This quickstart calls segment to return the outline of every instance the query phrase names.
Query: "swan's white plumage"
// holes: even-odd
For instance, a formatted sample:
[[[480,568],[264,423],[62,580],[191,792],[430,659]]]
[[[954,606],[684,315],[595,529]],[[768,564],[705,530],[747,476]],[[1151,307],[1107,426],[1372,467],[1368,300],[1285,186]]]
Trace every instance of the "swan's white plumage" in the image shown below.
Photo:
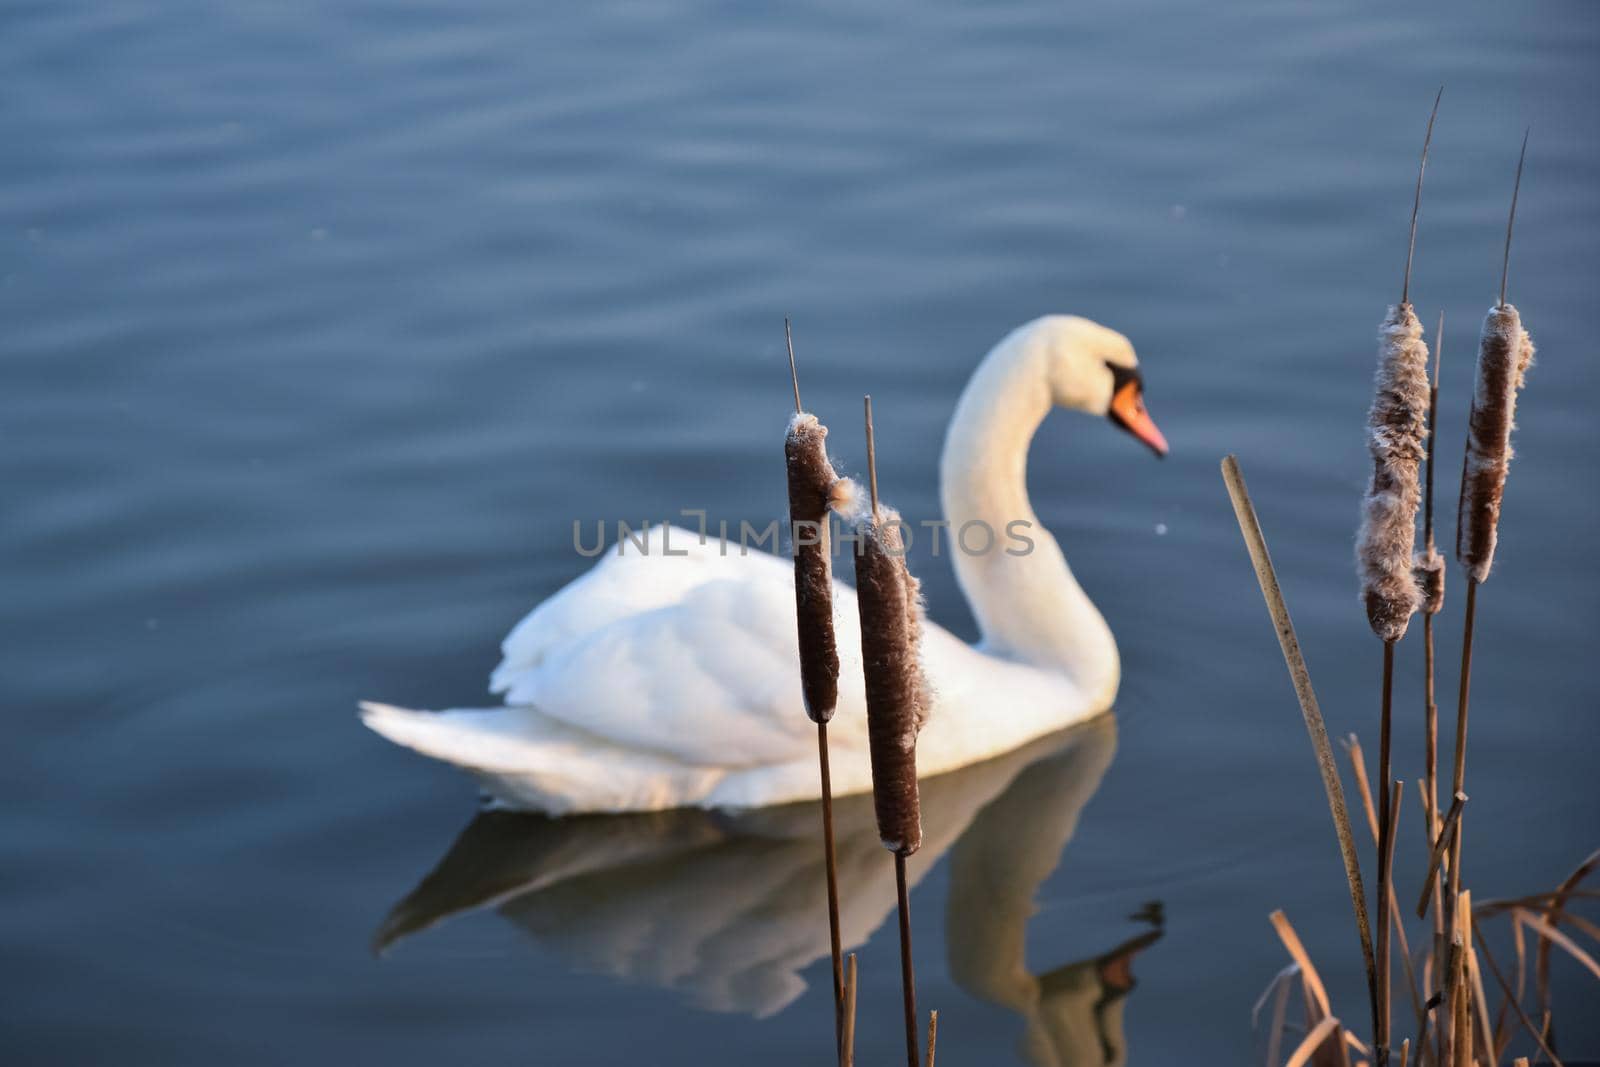
[[[753,807],[816,796],[815,728],[801,708],[791,566],[775,556],[730,544],[725,557],[715,539],[700,545],[690,530],[656,528],[643,552],[629,542],[532,612],[508,636],[492,684],[507,700],[506,708],[420,712],[371,703],[362,706],[365,724],[392,741],[465,768],[504,804],[559,812],[643,810],[686,805]],[[920,773],[932,774],[996,755],[1064,724],[1053,712],[1083,700],[1064,676],[985,656],[937,626],[927,627],[925,652],[935,704],[917,750]],[[871,789],[855,590],[835,583],[835,621],[841,659],[839,707],[829,731],[835,792],[842,795]],[[939,711],[968,704],[977,692],[993,713],[977,720]],[[664,556],[663,541],[688,555]]]
[[[365,724],[394,742],[470,770],[499,804],[556,812],[650,810],[679,806],[754,807],[817,797],[815,729],[802,708],[791,565],[787,560],[673,527],[654,527],[641,546],[625,539],[590,570],[533,610],[508,635],[490,685],[507,706],[422,713],[378,704],[362,705]],[[918,744],[918,774],[928,776],[986,759],[1107,709],[1118,679],[1116,645],[1047,531],[1035,526],[1036,551],[1026,556],[957,557],[958,576],[997,655],[973,648],[931,622],[925,629],[923,655],[933,705]],[[989,355],[961,400],[942,464],[946,512],[954,528],[975,517],[1002,531],[1012,518],[1034,519],[1023,484],[1027,442],[1053,402],[1092,411],[1109,395],[1108,361],[1132,362],[1132,350],[1121,336],[1080,318],[1048,317],[1015,331]],[[841,795],[871,790],[858,614],[854,589],[835,582],[834,617],[841,663],[838,711],[829,726],[834,792]],[[1004,615],[1008,607],[1039,620],[1035,631]],[[1023,637],[1042,649],[1031,655]]]

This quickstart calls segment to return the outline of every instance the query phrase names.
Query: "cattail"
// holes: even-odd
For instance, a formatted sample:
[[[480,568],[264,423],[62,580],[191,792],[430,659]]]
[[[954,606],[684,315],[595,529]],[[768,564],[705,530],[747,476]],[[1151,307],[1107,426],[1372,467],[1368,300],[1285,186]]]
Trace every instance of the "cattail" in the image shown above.
[[[825,443],[827,430],[813,414],[798,411],[791,419],[785,441],[796,602],[796,613],[803,699],[808,716],[818,724],[828,723],[837,706],[839,663],[833,621],[831,558],[828,515],[833,489],[839,479],[827,457]]]
[[[1499,299],[1486,318],[1481,336],[1462,473],[1457,521],[1456,558],[1467,574],[1452,784],[1454,793],[1463,793],[1477,594],[1478,587],[1489,575],[1496,547],[1498,522],[1511,452],[1510,441],[1517,397],[1534,354],[1534,347],[1515,307],[1506,301],[1510,251],[1528,139],[1525,135],[1517,167],[1506,230]],[[1464,824],[1459,822],[1451,839],[1447,886],[1443,899],[1448,907],[1455,908],[1461,893]],[[1459,1029],[1445,1032],[1446,1043],[1471,1041],[1469,1030]]]
[[[1497,542],[1497,529],[1512,448],[1510,443],[1517,396],[1535,351],[1515,306],[1502,302],[1487,313],[1481,336],[1474,394],[1470,414],[1458,517],[1456,556],[1473,580],[1482,583],[1490,573]]]
[[[928,714],[919,650],[923,609],[919,582],[907,571],[900,516],[891,508],[881,507],[858,527],[859,542],[855,560],[875,809],[883,845],[897,854],[911,855],[921,846],[921,828],[915,757],[916,738]]]
[[[1368,619],[1374,633],[1387,643],[1399,640],[1405,633],[1411,616],[1419,606],[1419,590],[1412,572],[1417,512],[1421,502],[1420,465],[1425,455],[1426,412],[1428,404],[1427,347],[1420,322],[1408,303],[1392,307],[1381,328],[1379,358],[1375,381],[1375,394],[1369,416],[1368,442],[1374,466],[1363,504],[1363,517],[1357,544],[1357,560]]]
[[[1414,256],[1422,188],[1432,131],[1442,93],[1441,86],[1428,121],[1414,193],[1407,257],[1400,301],[1390,309],[1380,329],[1380,349],[1367,436],[1374,469],[1363,502],[1363,516],[1357,540],[1357,566],[1369,625],[1384,643],[1379,745],[1378,878],[1376,969],[1373,1009],[1376,1062],[1381,1067],[1389,1063],[1390,995],[1390,915],[1392,899],[1390,780],[1394,652],[1420,602],[1419,588],[1413,573],[1417,512],[1422,500],[1420,466],[1425,456],[1429,391],[1427,376],[1428,351],[1421,325],[1409,301],[1409,281]]]
[[[1369,414],[1368,440],[1374,468],[1363,503],[1363,514],[1357,541],[1357,567],[1370,626],[1381,639],[1390,644],[1402,638],[1420,600],[1413,568],[1416,514],[1422,498],[1418,469],[1426,453],[1425,439],[1429,398],[1427,375],[1428,352],[1421,325],[1409,301],[1409,285],[1415,250],[1423,182],[1432,133],[1443,91],[1441,86],[1428,120],[1415,188],[1400,302],[1390,309],[1381,327],[1374,399]]]
[[[834,504],[840,481],[826,455],[826,428],[802,407],[790,325],[784,320],[796,411],[786,433],[785,450],[794,560],[797,631],[803,701],[808,717],[816,724],[823,841],[834,998],[835,1039],[842,1062],[846,1044],[845,994],[840,911],[827,728],[837,706],[839,661],[833,622],[829,508]]]
[[[864,398],[871,511],[858,523],[855,563],[875,812],[883,845],[893,853],[897,890],[907,1067],[919,1067],[920,1060],[906,859],[920,848],[922,833],[916,765],[916,739],[928,713],[927,690],[920,659],[923,608],[919,585],[907,569],[900,517],[891,509],[880,507],[877,486],[871,397]],[[840,489],[859,503],[859,494],[852,486]]]

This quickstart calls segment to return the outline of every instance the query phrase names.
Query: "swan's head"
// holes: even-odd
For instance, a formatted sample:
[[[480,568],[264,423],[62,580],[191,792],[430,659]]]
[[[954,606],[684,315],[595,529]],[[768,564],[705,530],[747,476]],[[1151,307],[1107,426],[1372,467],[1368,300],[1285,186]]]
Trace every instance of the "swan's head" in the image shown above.
[[[1107,418],[1151,448],[1159,456],[1166,456],[1169,445],[1145,408],[1143,383],[1133,346],[1124,335],[1084,318],[1069,316],[1049,316],[1035,322],[1036,342],[1045,353],[1053,402],[1059,406]]]

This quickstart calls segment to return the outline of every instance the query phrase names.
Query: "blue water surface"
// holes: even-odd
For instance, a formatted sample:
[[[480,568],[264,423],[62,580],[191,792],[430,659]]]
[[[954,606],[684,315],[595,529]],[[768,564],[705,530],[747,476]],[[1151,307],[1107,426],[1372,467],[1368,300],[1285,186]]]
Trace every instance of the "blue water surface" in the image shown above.
[[[590,828],[523,820],[476,822],[469,780],[380,741],[354,717],[359,697],[436,707],[479,703],[504,630],[588,564],[571,549],[573,519],[663,520],[688,507],[734,522],[783,514],[779,435],[790,403],[781,319],[794,317],[808,405],[833,422],[835,451],[860,470],[859,396],[877,399],[879,478],[909,517],[937,515],[937,449],[958,392],[980,355],[1012,326],[1052,310],[1090,315],[1132,337],[1173,456],[1162,465],[1106,426],[1064,414],[1047,423],[1031,454],[1032,498],[1118,634],[1125,671],[1114,730],[955,786],[913,899],[922,1005],[941,1009],[940,1064],[1097,1063],[1108,1033],[1080,1030],[1104,995],[1130,1063],[1242,1063],[1259,1048],[1249,1009],[1286,958],[1265,917],[1286,908],[1349,1019],[1366,1011],[1349,901],[1309,745],[1216,468],[1224,452],[1241,456],[1333,731],[1375,743],[1380,652],[1357,604],[1351,559],[1377,323],[1398,293],[1417,152],[1433,92],[1445,83],[1411,292],[1426,323],[1445,311],[1440,499],[1452,502],[1477,326],[1495,294],[1516,146],[1533,127],[1509,290],[1541,348],[1523,403],[1497,572],[1482,592],[1469,784],[1467,876],[1479,899],[1549,889],[1600,842],[1592,656],[1600,614],[1591,550],[1597,526],[1600,12],[1586,2],[1374,4],[738,3],[14,3],[0,12],[0,487],[0,619],[6,742],[0,749],[0,1058],[17,1063],[824,1063],[831,1049],[828,963],[808,951],[823,916],[807,822],[676,816]],[[893,921],[861,949],[861,1062],[892,1062],[900,1046]],[[1421,642],[1401,645],[1395,773],[1420,774]],[[1600,1057],[1594,983],[1558,959],[1563,1048]],[[916,553],[934,619],[969,637],[975,630],[946,563]],[[1453,693],[1462,589],[1456,569],[1440,631],[1441,691]],[[1421,830],[1408,784],[1400,877],[1408,901],[1420,876]],[[724,868],[765,885],[707,899],[704,880]]]

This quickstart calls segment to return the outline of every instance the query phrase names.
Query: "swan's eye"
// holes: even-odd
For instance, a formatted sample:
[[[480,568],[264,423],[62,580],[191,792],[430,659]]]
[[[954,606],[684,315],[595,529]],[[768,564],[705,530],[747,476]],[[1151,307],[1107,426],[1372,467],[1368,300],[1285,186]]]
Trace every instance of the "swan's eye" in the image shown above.
[[[1128,367],[1109,362],[1105,363],[1113,378],[1113,395],[1120,394],[1129,383],[1135,384],[1138,392],[1142,396],[1143,388],[1143,382],[1141,372],[1136,368]]]

